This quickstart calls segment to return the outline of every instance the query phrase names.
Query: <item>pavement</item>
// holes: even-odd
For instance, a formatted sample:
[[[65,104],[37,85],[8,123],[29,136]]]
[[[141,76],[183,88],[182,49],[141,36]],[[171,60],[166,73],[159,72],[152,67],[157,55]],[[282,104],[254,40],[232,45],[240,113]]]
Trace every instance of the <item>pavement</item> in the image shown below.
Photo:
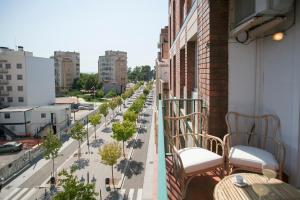
[[[110,167],[104,165],[100,162],[100,158],[97,153],[100,146],[106,142],[112,141],[110,128],[104,128],[104,120],[97,129],[97,139],[94,141],[94,129],[89,124],[90,149],[92,153],[88,154],[88,149],[86,142],[82,145],[83,159],[82,163],[76,163],[83,168],[75,172],[80,181],[87,181],[87,174],[89,174],[89,178],[91,182],[94,181],[96,185],[96,192],[99,192],[100,188],[102,196],[106,199],[123,199],[125,196],[128,199],[141,199],[143,194],[144,175],[148,173],[148,175],[152,168],[147,165],[151,165],[151,161],[147,161],[148,150],[149,134],[153,127],[151,129],[152,115],[153,111],[152,106],[148,106],[145,111],[142,118],[144,129],[139,131],[135,138],[134,147],[128,143],[127,151],[128,159],[130,159],[128,170],[124,171],[125,167],[116,166],[115,176],[120,179],[122,188],[116,191],[108,191],[104,189],[104,177],[110,177],[111,171]],[[42,159],[34,164],[1,190],[0,197],[1,200],[23,200],[40,199],[47,189],[47,179],[48,181],[52,170],[52,161]],[[58,171],[64,168],[68,168],[78,160],[74,156],[78,148],[78,143],[72,139],[70,139],[64,143],[60,151],[60,155],[55,161],[55,167]],[[135,99],[141,92],[140,90],[139,93],[134,95],[131,99]],[[118,116],[114,119],[121,120],[123,116]],[[107,118],[107,119],[111,118],[111,112]],[[117,192],[117,198],[113,197]],[[121,173],[125,174],[123,177]]]

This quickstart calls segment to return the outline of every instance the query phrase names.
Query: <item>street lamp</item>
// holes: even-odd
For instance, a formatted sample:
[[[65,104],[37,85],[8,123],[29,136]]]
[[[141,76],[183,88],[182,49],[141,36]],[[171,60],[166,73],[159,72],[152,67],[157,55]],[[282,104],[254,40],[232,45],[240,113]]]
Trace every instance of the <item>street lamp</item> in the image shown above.
[[[90,154],[89,141],[89,133],[88,129],[89,119],[89,117],[88,119],[89,115],[87,115],[87,141],[88,151]]]

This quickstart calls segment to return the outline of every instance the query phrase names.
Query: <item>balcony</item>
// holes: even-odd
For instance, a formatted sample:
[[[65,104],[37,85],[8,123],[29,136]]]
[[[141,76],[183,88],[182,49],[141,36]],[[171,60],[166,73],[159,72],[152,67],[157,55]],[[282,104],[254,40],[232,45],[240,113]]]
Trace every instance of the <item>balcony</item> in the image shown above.
[[[9,92],[7,91],[0,91],[0,95],[1,97],[8,96],[9,96]]]
[[[0,85],[6,85],[10,82],[8,80],[0,80]]]
[[[174,160],[170,150],[169,142],[166,136],[166,132],[176,133],[186,131],[191,131],[193,125],[192,120],[182,120],[174,121],[166,119],[169,116],[177,117],[192,114],[190,113],[198,112],[202,113],[207,111],[203,102],[201,99],[173,99],[169,100],[159,101],[158,118],[158,177],[160,177],[157,184],[157,199],[166,200],[168,199],[173,200],[178,200],[182,199],[178,177],[172,170],[174,164]],[[192,179],[192,180],[188,187],[186,194],[186,199],[208,200],[213,198],[213,191],[216,184],[220,181],[220,177],[213,171],[209,172],[208,171],[206,176],[200,176]],[[183,148],[190,143],[190,138],[186,138],[179,141]],[[203,127],[197,128],[201,132]],[[173,138],[177,136],[173,134]]]
[[[2,69],[4,68],[0,69],[0,74],[7,74],[8,73],[8,69]]]

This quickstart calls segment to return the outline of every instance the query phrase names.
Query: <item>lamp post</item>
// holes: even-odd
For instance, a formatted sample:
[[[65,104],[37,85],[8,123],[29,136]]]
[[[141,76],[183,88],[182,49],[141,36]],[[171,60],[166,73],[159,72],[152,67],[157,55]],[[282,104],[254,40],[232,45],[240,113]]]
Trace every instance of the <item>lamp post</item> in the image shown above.
[[[89,120],[88,116],[90,115],[87,115],[87,141],[88,151],[90,155],[89,141],[89,131],[88,128]]]

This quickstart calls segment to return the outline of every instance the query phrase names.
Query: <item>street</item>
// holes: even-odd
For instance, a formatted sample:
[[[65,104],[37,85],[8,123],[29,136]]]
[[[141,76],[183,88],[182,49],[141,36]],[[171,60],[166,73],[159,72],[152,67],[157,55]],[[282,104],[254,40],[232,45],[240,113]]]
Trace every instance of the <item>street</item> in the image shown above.
[[[111,170],[109,166],[103,165],[100,161],[100,157],[97,150],[105,143],[113,141],[111,137],[111,122],[105,128],[104,119],[97,128],[97,140],[94,139],[94,127],[88,126],[90,144],[89,149],[86,141],[81,145],[82,157],[79,162],[74,155],[78,149],[78,141],[71,139],[64,143],[60,151],[60,156],[55,159],[55,167],[59,172],[63,169],[69,169],[72,165],[76,164],[81,167],[75,172],[79,181],[87,181],[95,183],[96,192],[100,193],[101,188],[102,199],[142,199],[143,186],[146,162],[148,149],[149,135],[151,127],[153,111],[151,100],[149,105],[145,107],[138,120],[138,133],[133,139],[127,142],[126,149],[126,158],[130,158],[128,162],[122,158],[114,168],[116,179],[119,183],[120,188],[116,191],[112,191],[106,190],[104,181],[105,177],[110,177]],[[47,183],[50,177],[52,169],[52,162],[44,159],[41,159],[17,177],[10,183],[4,187],[0,195],[0,200],[20,200],[43,199],[43,197],[49,190],[49,184]],[[110,112],[106,119],[113,118],[115,122],[123,119],[121,113],[112,118],[112,112]],[[134,95],[126,102],[130,104],[142,92],[140,91]],[[122,109],[122,114],[129,106],[128,104],[125,109]],[[100,199],[100,195],[96,198]]]

